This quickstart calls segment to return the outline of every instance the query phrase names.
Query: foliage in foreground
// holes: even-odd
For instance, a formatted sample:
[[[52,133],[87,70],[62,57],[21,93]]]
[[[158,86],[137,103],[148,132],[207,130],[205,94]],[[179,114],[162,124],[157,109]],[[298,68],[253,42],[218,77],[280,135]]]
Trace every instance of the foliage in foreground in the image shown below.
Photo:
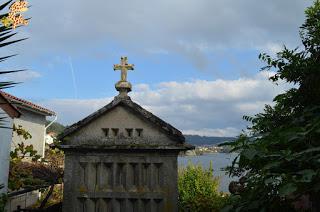
[[[201,165],[194,165],[190,163],[184,168],[179,169],[178,176],[179,203],[179,211],[219,211],[225,204],[228,198],[229,197],[225,194],[218,192],[219,182],[219,178],[213,176],[213,170],[211,164],[208,169],[204,169]]]
[[[13,40],[9,41],[16,33],[13,32],[13,28],[12,24],[6,25],[1,21],[5,19],[8,20],[7,17],[9,16],[8,11],[4,13],[0,14],[1,25],[0,26],[0,48],[2,48],[20,41],[25,40],[23,39]],[[12,81],[3,81],[1,78],[0,83],[0,90],[3,89],[9,88],[15,85],[16,83]],[[7,201],[7,195],[3,193],[0,193],[0,211],[4,211],[4,208]],[[5,75],[10,74],[21,71],[23,70],[0,70],[0,77],[2,77]],[[6,116],[4,116],[0,112],[0,128],[6,128]],[[0,5],[0,10],[1,12],[6,9],[8,5],[13,1],[9,0]],[[7,55],[5,56],[0,56],[0,63],[5,61],[16,55]],[[4,187],[3,182],[0,182],[0,190]]]
[[[63,184],[58,184],[53,187],[53,190],[52,187],[51,187],[44,189],[40,189],[40,190],[42,193],[40,198],[34,205],[30,206],[30,208],[35,209],[40,209],[41,205],[43,205],[44,200],[49,196],[49,197],[46,201],[45,207],[41,207],[45,210],[50,207],[59,204],[61,204],[63,200]],[[51,195],[50,193],[51,191]]]
[[[41,156],[37,155],[37,151],[34,150],[32,145],[26,145],[23,141],[17,145],[17,146],[13,152],[12,150],[10,154],[11,158],[10,162],[9,181],[8,186],[11,191],[18,190],[22,188],[36,188],[39,186],[50,186],[49,190],[47,191],[45,196],[41,202],[39,209],[43,209],[46,205],[51,195],[54,193],[56,184],[60,184],[62,182],[63,172],[63,152],[58,149],[50,149],[46,150],[45,157],[40,160]],[[26,141],[32,137],[29,133],[20,126],[16,128],[14,125],[14,133],[21,137]]]
[[[299,49],[290,50],[285,47],[274,59],[263,53],[259,57],[268,64],[262,69],[276,71],[276,74],[269,79],[277,83],[282,81],[296,85],[284,93],[274,97],[274,106],[266,105],[263,112],[251,117],[243,117],[252,123],[248,133],[242,134],[237,141],[228,144],[233,147],[233,151],[241,151],[229,170],[231,175],[241,177],[239,182],[232,185],[232,198],[238,199],[233,204],[224,209],[234,211],[320,211],[320,85],[320,1],[316,0],[312,6],[306,10],[306,19],[300,30],[303,47]]]
[[[12,24],[6,25],[2,22],[3,19],[8,17],[8,12],[5,13],[1,14],[0,15],[0,24],[1,22],[0,29],[0,48],[2,48],[20,41],[24,40],[26,39],[22,39],[7,41],[15,35],[17,34],[13,32],[13,29]],[[4,89],[9,88],[16,84],[15,82],[9,81],[4,81],[0,80],[0,89]],[[18,72],[23,70],[0,70],[0,76],[4,76],[2,75]],[[8,1],[0,5],[0,11],[2,11],[13,1],[11,0]],[[1,56],[0,59],[0,63],[5,61],[10,58],[17,55],[7,55],[5,56]],[[1,121],[4,121],[0,119],[0,127],[3,127]]]

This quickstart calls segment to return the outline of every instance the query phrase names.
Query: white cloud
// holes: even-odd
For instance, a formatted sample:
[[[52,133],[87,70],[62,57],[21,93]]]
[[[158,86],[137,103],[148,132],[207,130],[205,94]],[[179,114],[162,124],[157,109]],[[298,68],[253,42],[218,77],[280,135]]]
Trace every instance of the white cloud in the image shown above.
[[[102,99],[85,99],[81,100],[75,99],[53,99],[45,102],[41,102],[41,106],[42,105],[46,107],[55,111],[58,117],[58,122],[69,125],[82,119],[89,115],[91,113],[99,109],[110,102],[113,98],[106,98]]]
[[[194,135],[207,136],[211,136],[224,137],[235,136],[239,135],[240,131],[240,130],[235,128],[229,127],[228,128],[220,129],[209,129],[207,128],[195,130],[183,130],[183,134],[188,135]]]
[[[41,77],[41,75],[40,73],[35,71],[27,70],[28,71],[23,71],[7,74],[5,76],[4,74],[2,79],[5,81],[23,82],[25,82]]]
[[[284,42],[282,43],[272,42],[268,42],[258,47],[257,48],[258,51],[264,53],[266,53],[272,56],[275,56],[278,52],[282,51],[285,44]],[[294,43],[296,44],[291,43],[290,42],[288,46],[287,44],[287,47],[292,48],[298,47],[299,43]]]
[[[28,55],[34,58],[41,55],[58,52],[69,54],[78,54],[95,55],[100,47],[119,45],[130,54],[137,53],[161,54],[174,53],[186,58],[199,68],[204,68],[208,62],[207,53],[218,49],[233,48],[256,49],[261,46],[265,46],[273,51],[277,49],[276,45],[293,43],[296,47],[298,39],[298,27],[303,23],[304,15],[304,9],[313,1],[289,0],[269,0],[267,6],[263,1],[251,0],[240,1],[228,0],[166,0],[156,1],[140,0],[136,1],[126,0],[121,1],[99,0],[94,2],[71,0],[57,0],[53,1],[38,1],[34,3],[26,15],[32,17],[29,26],[24,28],[20,36],[29,38],[21,47],[21,52],[25,57]],[[108,54],[114,54],[114,48],[110,48]],[[56,12],[54,7],[60,11],[58,16]]]
[[[221,102],[242,101],[261,100],[269,100],[273,97],[275,93],[279,93],[282,89],[282,87],[274,87],[271,82],[266,79],[275,73],[259,72],[254,78],[240,78],[236,80],[228,80],[218,79],[213,81],[203,80],[197,80],[186,82],[164,82],[159,84],[156,89],[152,90],[150,87],[143,85],[144,89],[133,93],[132,95],[134,99],[140,100],[149,105],[158,105],[165,100],[171,103],[186,103],[196,101],[210,101]]]
[[[184,132],[189,134],[193,134],[223,136],[233,136],[246,127],[246,123],[242,119],[242,115],[252,115],[262,111],[264,104],[271,103],[274,96],[289,88],[289,86],[282,84],[276,86],[267,79],[270,74],[262,72],[251,78],[241,78],[237,80],[224,80],[220,79],[212,81],[197,80],[186,82],[164,82],[152,87],[146,84],[142,84],[134,86],[131,95],[132,100],[138,103],[151,112],[180,129]],[[112,97],[101,99],[89,99],[85,100],[59,99],[52,100],[42,103],[58,113],[61,122],[70,124],[83,118],[111,101]]]

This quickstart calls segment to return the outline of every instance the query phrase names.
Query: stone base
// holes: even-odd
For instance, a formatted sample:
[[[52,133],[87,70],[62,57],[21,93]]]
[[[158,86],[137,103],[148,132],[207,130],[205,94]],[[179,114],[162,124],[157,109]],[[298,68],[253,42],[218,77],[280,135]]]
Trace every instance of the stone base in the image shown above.
[[[64,181],[63,212],[71,212],[78,211],[95,212],[98,207],[102,211],[125,211],[172,212],[177,212],[178,199],[177,174],[177,152],[137,152],[133,151],[127,152],[102,152],[98,153],[89,151],[85,152],[76,151],[72,152],[66,151]]]
[[[119,96],[127,96],[127,92],[128,93],[132,90],[132,86],[130,82],[124,81],[118,81],[115,85],[116,90],[119,91]]]
[[[132,89],[132,86],[130,82],[124,81],[118,81],[115,85],[116,90],[120,92],[122,90],[127,90],[129,93]]]

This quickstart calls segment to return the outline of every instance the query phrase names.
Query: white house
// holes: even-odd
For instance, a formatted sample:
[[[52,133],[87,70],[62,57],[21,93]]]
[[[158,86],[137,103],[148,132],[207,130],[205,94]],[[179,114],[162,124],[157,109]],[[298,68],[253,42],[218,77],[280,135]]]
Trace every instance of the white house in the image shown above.
[[[46,124],[46,116],[55,116],[54,112],[50,110],[35,104],[29,101],[19,98],[7,93],[0,91],[3,97],[4,97],[21,113],[20,117],[13,118],[13,124],[18,127],[19,125],[31,134],[32,138],[25,141],[21,136],[13,135],[11,146],[11,150],[14,150],[18,143],[23,142],[27,145],[32,144],[37,153],[43,157],[44,155],[45,148]],[[2,138],[1,134],[0,135]]]
[[[50,145],[54,143],[54,139],[56,138],[56,133],[52,132],[50,132],[46,134],[45,141],[46,144]]]
[[[0,184],[4,184],[4,188],[0,189],[0,193],[6,193],[7,191],[7,186],[8,180],[10,151],[12,139],[12,131],[13,119],[15,118],[19,118],[21,114],[12,104],[10,104],[8,100],[0,93],[0,116],[2,120],[1,119],[0,138]]]

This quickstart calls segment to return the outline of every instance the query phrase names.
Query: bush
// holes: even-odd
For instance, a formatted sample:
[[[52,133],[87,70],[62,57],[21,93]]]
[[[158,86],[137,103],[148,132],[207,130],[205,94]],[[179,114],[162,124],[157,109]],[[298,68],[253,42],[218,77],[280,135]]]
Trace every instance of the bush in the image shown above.
[[[186,167],[179,169],[178,176],[179,202],[179,211],[219,211],[226,203],[228,199],[228,195],[218,191],[219,183],[219,178],[213,176],[213,169],[211,163],[209,168],[205,169],[200,165],[194,165],[189,163]]]

